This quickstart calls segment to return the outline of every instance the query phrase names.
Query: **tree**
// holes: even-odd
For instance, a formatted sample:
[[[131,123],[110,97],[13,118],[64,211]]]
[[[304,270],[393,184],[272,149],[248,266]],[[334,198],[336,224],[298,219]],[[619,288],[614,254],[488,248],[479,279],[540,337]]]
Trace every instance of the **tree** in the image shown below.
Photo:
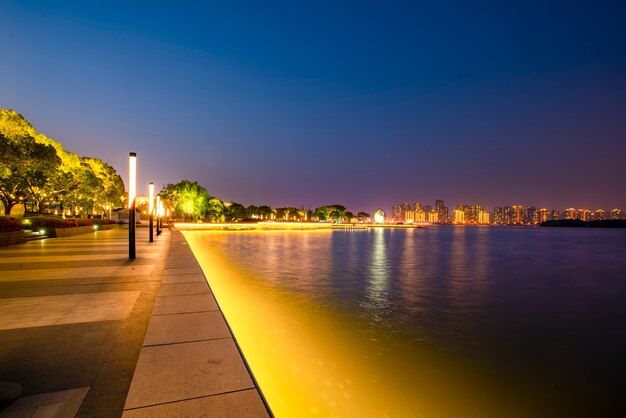
[[[315,218],[320,221],[325,221],[329,219],[329,211],[327,206],[322,206],[315,209],[314,214]]]
[[[211,222],[220,223],[225,221],[225,207],[222,201],[215,197],[209,199],[208,209],[207,211],[206,218]]]
[[[45,196],[44,187],[54,174],[60,162],[53,147],[38,143],[31,137],[23,137],[14,139],[8,138],[0,132],[0,193],[6,212],[10,213],[11,207],[21,199],[33,198],[37,205],[37,209],[41,210],[41,202]]]
[[[357,217],[357,218],[360,222],[364,222],[370,219],[371,217],[372,216],[368,213],[364,212],[358,212]]]
[[[247,210],[242,204],[231,202],[231,204],[226,208],[225,213],[226,220],[230,222],[235,222],[243,220],[247,217]]]
[[[62,208],[81,208],[86,212],[102,211],[122,204],[125,188],[122,180],[112,167],[97,159],[89,158],[81,158],[75,154],[64,150],[61,144],[38,132],[23,116],[12,110],[0,109],[0,197],[8,211],[16,203],[27,198],[34,202],[37,210],[41,212],[54,205]]]

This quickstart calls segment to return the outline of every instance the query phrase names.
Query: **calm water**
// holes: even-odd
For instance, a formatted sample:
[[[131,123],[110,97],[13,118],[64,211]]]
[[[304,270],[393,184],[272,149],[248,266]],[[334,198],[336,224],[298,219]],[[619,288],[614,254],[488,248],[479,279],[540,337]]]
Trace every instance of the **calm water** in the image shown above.
[[[279,416],[477,416],[574,416],[597,417],[626,416],[626,359],[626,231],[553,228],[435,227],[409,230],[375,229],[366,231],[258,232],[185,232],[274,412]]]

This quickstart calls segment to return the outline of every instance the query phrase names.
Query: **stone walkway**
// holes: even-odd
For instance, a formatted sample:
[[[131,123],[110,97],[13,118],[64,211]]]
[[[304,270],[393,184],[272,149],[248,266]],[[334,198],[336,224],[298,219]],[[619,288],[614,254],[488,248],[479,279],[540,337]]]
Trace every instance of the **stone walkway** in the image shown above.
[[[163,260],[169,246],[170,236],[168,231],[152,243],[148,243],[148,229],[137,228],[137,260],[128,261],[128,230],[118,229],[90,233],[68,238],[46,239],[0,249],[0,381],[18,382],[23,388],[22,397],[0,412],[1,417],[93,417],[97,416],[120,417],[142,345],[164,268]]]
[[[137,260],[128,261],[127,230],[101,231],[69,238],[48,239],[0,249],[0,381],[16,382],[23,386],[22,397],[0,412],[0,417],[139,417],[271,417],[199,266],[181,233],[166,231],[152,243],[148,243],[147,228],[137,228]]]
[[[269,413],[238,349],[236,343],[212,294],[202,271],[184,237],[179,231],[174,230],[161,285],[124,409],[124,418],[151,417],[268,417]]]

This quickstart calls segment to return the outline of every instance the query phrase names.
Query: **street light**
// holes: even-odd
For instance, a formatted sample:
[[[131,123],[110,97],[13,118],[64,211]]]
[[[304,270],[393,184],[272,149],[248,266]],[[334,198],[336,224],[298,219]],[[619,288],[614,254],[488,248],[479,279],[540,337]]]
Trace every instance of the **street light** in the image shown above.
[[[159,209],[161,204],[160,195],[161,194],[157,194],[156,201],[156,205],[155,209],[157,218],[156,220],[157,222],[156,227],[156,231],[158,237],[161,233],[160,226],[160,213]]]
[[[153,223],[154,217],[153,213],[154,209],[154,183],[150,181],[149,186],[149,242],[153,242]]]
[[[136,259],[135,232],[136,225],[135,224],[135,209],[136,187],[136,153],[132,152],[129,155],[129,208],[129,259],[132,260]]]

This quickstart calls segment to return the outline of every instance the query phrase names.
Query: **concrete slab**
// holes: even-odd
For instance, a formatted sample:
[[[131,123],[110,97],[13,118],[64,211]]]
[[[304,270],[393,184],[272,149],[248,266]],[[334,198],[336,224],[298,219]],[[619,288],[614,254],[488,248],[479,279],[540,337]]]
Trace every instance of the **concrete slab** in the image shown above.
[[[36,417],[74,417],[77,413],[90,387],[73,389],[24,397],[19,399],[7,408],[0,412],[0,416],[14,418],[23,417],[27,418]]]
[[[218,309],[216,302],[212,295],[208,294],[202,294],[198,295],[165,296],[157,297],[153,311],[153,315],[160,315],[186,313],[199,312],[214,311]]]
[[[165,268],[164,274],[165,276],[174,275],[181,275],[186,274],[184,275],[193,274],[201,274],[203,273],[200,267],[198,266],[195,266],[191,267],[169,268]]]
[[[177,296],[199,294],[210,294],[211,292],[206,282],[202,282],[180,283],[172,283],[162,284],[159,290],[158,296]]]
[[[177,401],[246,389],[253,389],[254,385],[241,359],[240,354],[231,338],[215,340],[148,347],[142,349],[124,409],[129,409]]]
[[[180,275],[174,275],[164,276],[162,279],[162,283],[166,284],[173,283],[187,283],[194,282],[198,283],[199,282],[206,283],[206,280],[203,274],[184,274]]]
[[[0,330],[5,330],[19,328],[37,327],[53,325],[125,319],[128,315],[141,291],[127,291],[125,292],[109,292],[55,296],[47,296],[9,299],[0,299]]]
[[[154,316],[151,321],[144,342],[144,346],[168,344],[184,342],[206,340],[222,338],[230,338],[231,336],[222,316],[221,312],[217,311],[212,312],[192,313],[168,315]]]
[[[122,418],[168,418],[172,417],[223,418],[260,418],[269,417],[268,413],[260,399],[256,390],[251,389],[241,391],[171,403],[125,411]]]

